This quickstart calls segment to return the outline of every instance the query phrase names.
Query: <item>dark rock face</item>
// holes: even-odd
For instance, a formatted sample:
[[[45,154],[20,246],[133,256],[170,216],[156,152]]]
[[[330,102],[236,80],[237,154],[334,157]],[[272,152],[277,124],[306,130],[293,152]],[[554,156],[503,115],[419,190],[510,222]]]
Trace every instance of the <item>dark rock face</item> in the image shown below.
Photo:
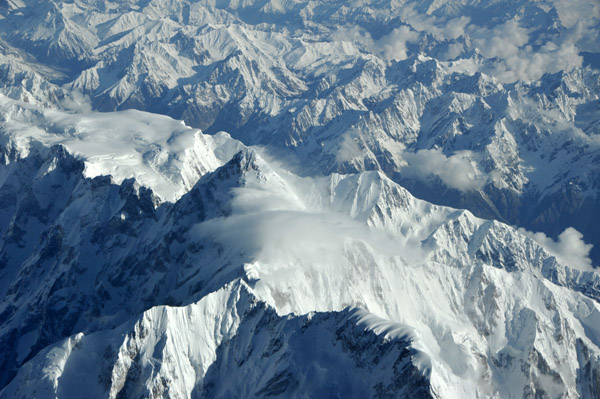
[[[309,319],[305,316],[290,318],[285,321],[278,317],[273,309],[259,306],[240,325],[235,337],[218,347],[216,361],[207,372],[201,397],[220,398],[244,396],[265,398],[282,396],[291,397],[328,397],[342,394],[346,397],[355,398],[371,397],[376,398],[433,398],[427,376],[411,361],[417,352],[411,346],[410,336],[387,339],[356,323],[358,319],[354,310],[318,314]],[[269,370],[270,379],[263,376],[264,370]]]
[[[80,346],[80,335],[117,331],[132,339],[120,349],[112,343],[103,350],[100,384],[119,398],[178,396],[176,374],[154,372],[180,354],[166,350],[166,335],[148,344],[149,329],[129,333],[123,326],[159,305],[186,308],[232,281],[249,281],[253,288],[261,287],[260,255],[200,233],[197,225],[209,221],[217,225],[236,215],[237,195],[250,174],[267,181],[254,151],[243,150],[224,166],[203,176],[178,202],[160,204],[154,194],[131,179],[115,185],[110,177],[85,178],[85,164],[61,147],[30,143],[29,155],[21,155],[12,139],[24,139],[35,126],[51,138],[58,134],[83,142],[77,125],[62,129],[55,110],[74,112],[140,110],[169,115],[216,136],[223,130],[247,145],[258,145],[315,190],[343,174],[380,171],[425,201],[470,210],[474,215],[495,221],[475,221],[468,212],[418,214],[418,222],[402,217],[398,185],[372,220],[366,204],[363,223],[381,221],[399,242],[413,233],[418,267],[436,266],[425,276],[403,267],[405,259],[371,250],[384,240],[346,244],[343,262],[369,266],[352,270],[357,280],[376,281],[370,287],[362,286],[338,304],[326,295],[320,300],[335,311],[353,305],[389,310],[395,279],[419,277],[411,283],[423,290],[431,279],[445,282],[421,302],[446,300],[464,335],[441,315],[420,314],[412,319],[425,333],[450,386],[461,380],[474,392],[537,398],[553,397],[553,387],[564,396],[600,397],[598,338],[600,274],[575,270],[530,237],[501,223],[518,226],[556,238],[568,227],[575,227],[593,247],[590,257],[600,267],[600,85],[597,7],[588,12],[568,4],[569,13],[578,17],[572,26],[558,2],[541,0],[436,2],[371,0],[339,4],[329,1],[147,1],[77,0],[44,3],[28,0],[0,2],[0,390],[44,361],[45,352],[66,343]],[[428,368],[409,333],[385,335],[366,328],[352,310],[281,316],[265,302],[246,307],[231,299],[243,314],[235,334],[220,342],[204,381],[195,380],[193,397],[422,397],[445,396],[433,388]],[[317,275],[295,293],[321,294],[341,274],[307,269]],[[353,211],[378,196],[371,185],[341,200]],[[186,191],[205,168],[185,176],[174,154],[171,172],[184,177]],[[263,300],[287,301],[294,293],[265,291]],[[143,341],[157,351],[149,363],[138,345]],[[153,150],[141,154],[153,169],[160,153]],[[276,261],[300,269],[303,259]],[[245,194],[264,194],[259,183]],[[382,243],[396,255],[398,243]],[[358,291],[375,292],[365,302]],[[147,129],[131,142],[152,136]],[[471,360],[455,365],[452,358]],[[420,303],[402,309],[408,314]],[[384,264],[386,273],[372,272]]]

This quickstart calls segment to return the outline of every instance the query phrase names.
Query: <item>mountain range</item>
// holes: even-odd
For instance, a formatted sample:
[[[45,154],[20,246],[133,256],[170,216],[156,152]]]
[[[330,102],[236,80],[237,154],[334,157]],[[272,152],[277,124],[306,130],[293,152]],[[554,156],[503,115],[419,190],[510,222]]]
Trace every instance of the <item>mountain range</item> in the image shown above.
[[[0,398],[141,397],[201,398],[266,397],[386,397],[595,398],[600,394],[600,220],[600,5],[592,1],[431,1],[359,0],[348,3],[309,0],[185,1],[152,0],[121,2],[102,0],[44,1],[8,0],[0,6]]]

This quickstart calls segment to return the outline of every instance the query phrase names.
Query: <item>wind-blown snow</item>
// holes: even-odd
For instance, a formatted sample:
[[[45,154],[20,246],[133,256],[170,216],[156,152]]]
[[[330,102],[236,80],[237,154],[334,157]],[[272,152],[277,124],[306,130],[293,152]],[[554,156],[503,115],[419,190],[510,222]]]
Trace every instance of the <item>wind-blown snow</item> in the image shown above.
[[[451,397],[518,397],[528,390],[574,397],[587,366],[592,376],[598,372],[600,275],[581,271],[543,246],[508,225],[476,218],[470,213],[419,201],[380,172],[301,178],[269,164],[252,149],[244,149],[226,164],[202,177],[193,189],[174,204],[162,204],[153,215],[139,216],[135,223],[144,223],[140,235],[121,230],[123,211],[117,212],[101,244],[69,242],[75,254],[92,244],[113,255],[125,250],[124,262],[90,268],[83,273],[96,273],[94,291],[113,293],[103,299],[83,290],[81,302],[100,300],[105,306],[95,323],[98,332],[71,337],[47,348],[21,367],[18,375],[2,392],[3,397],[30,395],[27,381],[38,381],[48,395],[82,388],[74,379],[80,372],[98,383],[97,390],[115,398],[116,394],[139,395],[155,390],[166,396],[190,396],[195,390],[210,398],[223,390],[256,394],[256,382],[267,391],[299,396],[307,389],[326,389],[311,383],[309,363],[316,361],[330,374],[337,391],[349,377],[333,372],[341,361],[356,378],[360,394],[369,396],[375,382],[363,377],[360,358],[383,357],[385,342],[401,346],[411,354],[394,373],[401,385],[388,385],[390,394],[409,386]],[[110,320],[123,320],[125,309],[111,305],[124,283],[134,294],[155,283],[153,292],[182,306],[156,306],[139,317],[135,311],[123,325],[111,326]],[[318,328],[314,341],[335,330],[332,340],[309,357],[303,356],[311,324]],[[138,268],[132,258],[144,258],[148,247],[164,248],[170,256]],[[52,255],[50,242],[41,252],[68,268],[69,261],[60,254]],[[69,236],[76,235],[81,224],[68,224],[67,211],[60,219]],[[21,284],[48,284],[45,280],[35,282],[17,279],[13,291],[22,293]],[[389,381],[385,371],[369,374],[385,386]],[[240,375],[226,388],[219,381],[230,373]],[[198,303],[188,303],[190,292],[203,293]],[[346,324],[346,307],[360,307]],[[41,301],[62,301],[60,290]],[[19,297],[14,306],[27,307],[26,297]],[[130,198],[124,207],[129,213],[137,200]],[[387,360],[372,363],[383,370]],[[143,306],[136,298],[127,307]],[[278,361],[259,360],[276,354]],[[38,182],[44,175],[31,173]],[[360,344],[381,338],[377,344]],[[124,282],[122,273],[133,273]],[[368,339],[363,331],[375,333]],[[79,274],[76,262],[72,273]]]
[[[482,173],[477,168],[477,164],[472,153],[468,151],[462,151],[447,157],[439,150],[421,150],[414,153],[406,153],[402,154],[403,158],[408,164],[400,169],[400,173],[409,177],[425,178],[435,176],[439,178],[449,187],[455,188],[464,191],[480,189],[488,182],[489,177]]]

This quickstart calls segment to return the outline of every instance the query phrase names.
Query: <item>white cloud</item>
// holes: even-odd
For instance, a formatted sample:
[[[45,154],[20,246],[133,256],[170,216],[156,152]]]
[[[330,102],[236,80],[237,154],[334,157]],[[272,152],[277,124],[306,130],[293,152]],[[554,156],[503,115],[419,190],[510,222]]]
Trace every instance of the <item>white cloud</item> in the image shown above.
[[[336,153],[336,159],[337,163],[353,162],[354,161],[361,162],[364,156],[364,152],[359,146],[357,142],[359,139],[359,135],[354,131],[350,131],[344,135],[339,147]]]
[[[465,16],[450,19],[421,13],[412,5],[403,6],[400,14],[404,22],[410,25],[414,31],[423,32],[433,35],[436,39],[450,41],[463,37],[467,49],[478,49],[490,62],[482,67],[485,72],[495,76],[504,83],[519,81],[527,82],[536,80],[546,73],[554,73],[560,71],[568,72],[582,65],[583,59],[579,51],[600,52],[600,3],[596,1],[582,0],[552,0],[564,29],[559,26],[557,31],[547,36],[536,36],[535,41],[531,38],[537,27],[526,28],[520,24],[518,16],[495,26],[479,26],[471,23],[470,19]],[[462,39],[448,45],[448,49],[439,56],[444,60],[453,60],[465,50],[461,47]],[[397,54],[402,55],[406,41],[398,44]]]
[[[456,58],[461,55],[464,50],[464,47],[462,43],[453,43],[449,44],[445,52],[444,52],[440,55],[440,59],[445,60],[452,60]]]
[[[404,22],[411,26],[414,30],[431,34],[439,39],[454,39],[464,35],[464,30],[471,20],[467,17],[463,16],[450,19],[446,18],[441,18],[431,15],[423,14],[416,10],[414,5],[410,4],[403,7],[400,14]]]
[[[344,29],[338,30],[333,32],[329,37],[332,41],[341,42],[351,42],[367,49],[371,50],[373,46],[373,40],[368,32],[358,26],[354,26],[349,29]]]
[[[420,34],[406,26],[402,26],[375,41],[370,34],[370,33],[358,27],[336,31],[330,35],[330,39],[334,41],[342,41],[351,42],[361,47],[369,52],[377,54],[389,60],[403,60],[407,58],[407,44],[419,41]]]
[[[570,227],[564,230],[558,237],[557,242],[543,233],[533,233],[521,228],[519,232],[533,239],[545,248],[560,261],[566,265],[572,268],[584,271],[593,271],[592,263],[589,254],[593,246],[592,244],[586,244],[583,239],[583,235],[574,228]]]
[[[586,25],[597,25],[600,17],[600,2],[585,0],[554,0],[553,3],[556,9],[562,24],[568,28],[572,27],[578,23],[582,23]]]
[[[580,0],[555,0],[554,4],[562,24],[568,28],[564,35],[566,41],[575,44],[581,51],[596,52],[600,52],[600,2],[596,1]]]
[[[495,65],[494,75],[501,81],[505,83],[510,83],[518,80],[527,82],[537,80],[546,73],[554,73],[560,71],[568,72],[582,65],[583,58],[579,54],[579,50],[574,44],[565,44],[558,46],[553,43],[548,43],[535,53],[531,48],[527,47],[510,56],[503,59]]]
[[[528,43],[529,39],[529,31],[519,26],[518,22],[511,20],[503,24],[490,29],[480,27],[470,26],[469,33],[472,38],[473,45],[480,50],[485,57],[489,58],[496,57],[504,59],[519,54],[521,47]]]
[[[406,152],[402,154],[402,158],[407,163],[401,170],[401,174],[405,176],[419,178],[424,178],[435,176],[439,177],[447,186],[464,191],[474,190],[482,188],[488,180],[488,176],[479,171],[476,163],[473,159],[473,154],[469,151],[464,151],[458,152],[448,157],[442,153],[440,149],[430,149],[426,150],[420,150],[414,153]]]
[[[349,245],[365,245],[375,252],[385,256],[409,256],[418,249],[406,249],[395,237],[384,231],[370,228],[367,224],[355,220],[350,216],[327,209],[316,209],[308,208],[285,192],[260,189],[243,188],[235,189],[231,216],[209,220],[198,225],[195,230],[198,239],[209,239],[224,244],[232,254],[241,253],[255,260],[292,269],[297,262],[314,263],[323,263],[331,267],[343,268],[347,263],[345,248]],[[288,190],[295,190],[291,185]]]
[[[465,34],[465,28],[469,25],[470,19],[466,15],[443,22],[443,28],[439,28],[440,35],[446,39],[455,39]]]
[[[380,38],[375,44],[377,50],[386,58],[390,60],[403,60],[408,57],[407,50],[407,43],[413,43],[419,41],[420,34],[406,26],[402,26],[395,29],[387,35]]]
[[[378,252],[389,256],[396,255],[403,255],[399,248],[399,243],[383,232],[371,229],[366,225],[356,221],[348,216],[333,212],[319,212],[303,210],[270,210],[266,205],[261,211],[245,214],[240,214],[221,219],[212,220],[199,225],[197,231],[203,236],[208,236],[233,246],[238,245],[243,246],[244,251],[264,260],[271,261],[288,257],[300,253],[313,253],[322,250],[329,253],[342,252],[344,244],[353,241],[360,241],[367,244]]]
[[[61,102],[61,106],[65,109],[73,112],[82,113],[88,113],[92,112],[91,99],[87,96],[76,90],[72,90],[67,95]]]
[[[519,80],[527,82],[536,80],[546,73],[554,73],[562,70],[568,72],[581,65],[583,60],[579,53],[579,49],[568,35],[561,36],[552,41],[548,41],[534,50],[530,43],[529,30],[521,27],[516,20],[510,20],[491,29],[474,26],[470,26],[467,30],[471,38],[471,44],[473,48],[477,48],[487,58],[496,58],[496,61],[491,68],[491,72],[503,83],[511,83]]]

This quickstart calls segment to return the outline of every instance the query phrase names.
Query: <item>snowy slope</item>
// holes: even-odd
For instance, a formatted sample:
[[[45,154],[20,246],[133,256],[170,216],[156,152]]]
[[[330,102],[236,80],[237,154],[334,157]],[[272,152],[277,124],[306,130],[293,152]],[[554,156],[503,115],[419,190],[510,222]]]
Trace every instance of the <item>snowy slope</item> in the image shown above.
[[[156,307],[147,311],[138,319],[109,332],[103,331],[86,336],[82,334],[65,340],[54,348],[42,352],[35,361],[25,366],[14,382],[1,393],[2,397],[23,397],[31,393],[25,387],[25,381],[42,377],[39,397],[95,395],[113,398],[118,395],[130,397],[264,397],[282,395],[289,397],[316,397],[343,394],[348,397],[396,395],[410,392],[422,397],[428,397],[428,384],[424,375],[427,370],[418,368],[413,362],[424,362],[418,350],[413,348],[410,329],[389,323],[380,328],[367,313],[356,310],[300,316],[278,316],[274,309],[259,301],[244,282],[236,281],[222,289],[185,308]],[[361,348],[360,354],[354,351],[355,346]]]
[[[19,365],[19,373],[1,394],[27,398],[33,389],[66,395],[80,386],[69,382],[81,372],[99,382],[98,392],[128,395],[186,396],[195,390],[209,396],[267,395],[276,392],[299,396],[340,390],[346,380],[356,381],[358,392],[400,394],[409,381],[428,395],[449,396],[519,397],[543,392],[570,397],[597,390],[600,274],[567,266],[531,238],[508,226],[475,218],[469,213],[419,201],[380,172],[303,179],[271,165],[252,150],[243,150],[225,165],[203,176],[179,201],[154,207],[151,193],[126,180],[120,187],[102,177],[84,178],[83,163],[56,147],[44,150],[5,166],[4,197],[18,193],[17,207],[3,206],[9,225],[3,228],[3,282],[7,282],[2,324],[3,370]],[[380,354],[388,343],[421,353],[394,371],[364,375],[364,361],[389,370]],[[306,355],[328,371],[350,362],[345,375],[322,371],[323,381],[331,379],[333,385],[312,385]],[[312,356],[300,350],[313,334],[325,340],[328,335],[317,326],[322,322],[337,334]],[[283,317],[290,312],[296,315],[312,314],[316,331],[297,330],[299,321]],[[266,320],[245,311],[248,302],[264,301],[272,311]],[[354,328],[352,312],[327,316],[328,312],[340,312],[351,305],[372,314]],[[244,286],[249,295],[229,297],[203,311],[215,297]],[[40,200],[51,196],[41,190],[69,191],[63,200],[44,205]],[[16,187],[11,172],[30,179],[31,191]],[[229,389],[219,381],[232,373],[241,376]],[[276,361],[259,360],[282,345]],[[366,327],[377,334],[364,338],[358,332]],[[112,342],[112,354],[105,355],[105,342]],[[388,355],[400,362],[407,355]],[[49,162],[57,166],[44,175]],[[249,334],[254,329],[265,329],[264,333]],[[80,332],[84,334],[54,343]]]
[[[480,1],[441,2],[372,0],[349,3],[277,0],[232,2],[154,0],[145,2],[84,1],[36,3],[26,0],[5,5],[0,33],[3,62],[2,92],[11,98],[63,109],[77,108],[83,101],[80,93],[88,96],[94,109],[105,111],[136,109],[166,114],[211,134],[224,130],[247,145],[263,145],[304,175],[381,170],[419,197],[440,204],[469,209],[477,215],[544,232],[556,239],[566,227],[576,227],[594,247],[592,255],[597,264],[600,259],[598,220],[598,132],[600,7],[592,1],[539,0],[510,2]]]
[[[72,154],[84,160],[86,177],[110,175],[118,185],[126,179],[135,178],[138,183],[152,189],[162,200],[173,201],[179,198],[192,187],[201,176],[223,164],[242,148],[242,144],[232,139],[225,132],[210,136],[204,135],[197,129],[190,128],[183,123],[164,116],[131,110],[117,113],[71,113],[39,107],[0,96],[0,106],[2,117],[3,139],[21,157],[26,157],[30,150],[31,141],[49,145],[62,145]]]

